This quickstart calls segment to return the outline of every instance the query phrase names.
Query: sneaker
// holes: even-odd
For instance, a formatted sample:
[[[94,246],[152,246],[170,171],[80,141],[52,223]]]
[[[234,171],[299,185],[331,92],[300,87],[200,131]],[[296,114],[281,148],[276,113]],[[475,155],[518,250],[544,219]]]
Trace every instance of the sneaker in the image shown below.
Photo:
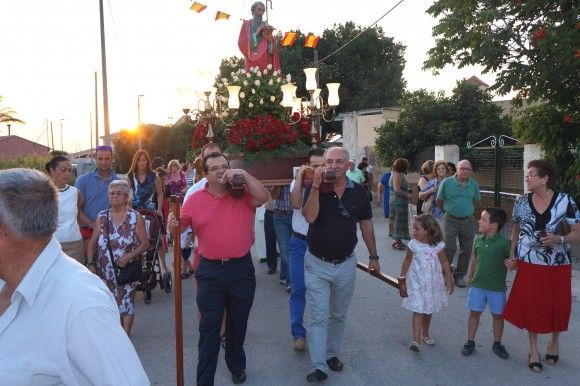
[[[291,286],[287,286],[286,291],[287,293],[291,293]]]
[[[322,371],[318,369],[317,369],[312,372],[308,374],[306,378],[307,382],[312,383],[318,383],[323,381],[327,379],[327,374]]]
[[[305,349],[305,338],[303,337],[297,337],[294,341],[294,346],[293,350],[299,352],[303,352]]]
[[[461,288],[465,288],[467,285],[463,278],[459,277],[458,277],[456,278],[455,279],[455,284],[456,286]]]
[[[503,359],[508,359],[509,357],[509,355],[505,348],[506,347],[499,342],[494,342],[492,346],[492,351],[499,357]]]
[[[420,352],[419,346],[417,342],[413,341],[409,344],[408,349],[414,352]]]
[[[245,382],[246,380],[246,374],[244,370],[240,370],[242,371],[236,371],[232,372],[232,382],[235,384],[241,384]]]
[[[336,357],[332,357],[326,360],[326,362],[328,366],[331,370],[336,372],[341,371],[342,371],[343,367],[343,363],[335,356]]]
[[[462,355],[467,356],[471,355],[475,349],[475,342],[473,341],[468,340],[464,345],[461,351],[461,353]]]

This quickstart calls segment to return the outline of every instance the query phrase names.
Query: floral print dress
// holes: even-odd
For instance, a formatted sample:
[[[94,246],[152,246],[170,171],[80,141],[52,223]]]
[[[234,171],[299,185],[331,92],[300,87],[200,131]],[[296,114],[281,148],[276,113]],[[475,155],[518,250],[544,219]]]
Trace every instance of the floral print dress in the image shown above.
[[[124,222],[117,226],[112,222],[110,211],[109,209],[99,212],[98,218],[100,219],[100,231],[97,244],[98,254],[98,273],[101,278],[115,297],[121,317],[135,314],[134,299],[138,281],[124,285],[117,285],[114,268],[111,262],[109,250],[106,243],[110,240],[114,260],[118,261],[123,255],[132,251],[140,244],[136,234],[137,217],[139,213],[129,208]]]
[[[447,306],[448,298],[438,254],[445,246],[444,242],[441,242],[435,246],[423,243],[413,239],[408,243],[408,247],[412,253],[412,262],[406,276],[407,280],[408,297],[404,298],[402,302],[402,306],[407,309],[414,312],[428,314],[432,314],[437,312]]]

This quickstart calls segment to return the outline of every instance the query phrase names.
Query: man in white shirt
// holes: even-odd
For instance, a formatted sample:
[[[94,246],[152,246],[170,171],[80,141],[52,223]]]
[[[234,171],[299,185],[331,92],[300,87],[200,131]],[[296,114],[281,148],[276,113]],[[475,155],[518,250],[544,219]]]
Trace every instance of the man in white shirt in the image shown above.
[[[63,253],[57,240],[53,237],[58,217],[58,191],[45,175],[31,169],[9,169],[0,172],[0,385],[38,385],[150,385],[149,381],[132,344],[120,324],[120,318],[116,302],[104,282],[83,266]]]
[[[290,295],[289,305],[290,323],[291,331],[294,341],[294,350],[300,352],[305,351],[305,344],[306,330],[303,324],[303,319],[306,301],[306,288],[304,280],[304,258],[307,247],[307,234],[309,225],[302,213],[302,209],[304,189],[303,187],[304,183],[312,183],[312,178],[308,182],[304,177],[306,170],[325,166],[324,149],[314,149],[309,152],[309,161],[308,165],[302,165],[296,174],[296,179],[292,181],[290,188],[291,192],[290,199],[293,208],[292,223],[292,233],[289,244],[289,270],[291,294]]]
[[[214,143],[206,143],[202,148],[201,152],[202,160],[211,154],[215,153],[222,154],[222,152],[218,145]],[[204,177],[189,188],[185,194],[183,203],[194,193],[200,190],[204,187],[208,180]]]

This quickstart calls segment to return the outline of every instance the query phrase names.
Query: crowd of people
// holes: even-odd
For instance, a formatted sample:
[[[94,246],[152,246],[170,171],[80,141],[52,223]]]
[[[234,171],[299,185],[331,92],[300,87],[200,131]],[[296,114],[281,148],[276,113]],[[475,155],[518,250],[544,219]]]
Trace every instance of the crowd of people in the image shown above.
[[[205,145],[196,161],[194,183],[188,188],[185,172],[177,159],[165,166],[142,149],[136,152],[126,178],[121,180],[112,168],[113,149],[105,145],[97,148],[95,170],[79,177],[71,187],[72,165],[67,157],[56,156],[46,164],[46,175],[25,168],[0,171],[0,358],[9,358],[16,371],[5,372],[0,361],[0,383],[35,375],[40,369],[51,368],[55,371],[47,376],[68,384],[87,383],[100,384],[112,379],[125,379],[127,384],[149,384],[129,338],[134,319],[137,280],[122,281],[120,272],[127,272],[149,247],[146,225],[138,210],[148,210],[162,218],[169,235],[178,226],[184,233],[180,241],[184,263],[183,279],[194,273],[199,323],[197,385],[213,385],[221,346],[225,348],[225,360],[235,385],[246,381],[245,337],[256,288],[255,269],[250,250],[255,241],[255,209],[268,202],[264,232],[268,249],[266,259],[269,275],[280,271],[279,281],[289,293],[289,328],[295,352],[309,352],[312,368],[306,375],[307,382],[321,382],[345,367],[340,359],[342,337],[355,287],[357,224],[368,253],[369,273],[381,271],[372,216],[371,169],[365,158],[356,166],[345,148],[313,149],[289,186],[265,186],[245,170],[232,168],[217,144]],[[552,334],[542,362],[553,365],[559,361],[559,334],[567,330],[571,309],[571,267],[570,244],[580,241],[580,211],[571,196],[554,190],[558,179],[553,165],[543,160],[530,161],[525,180],[529,193],[518,197],[513,208],[511,241],[500,232],[509,217],[503,209],[490,207],[476,214],[480,191],[469,160],[460,160],[455,171],[442,159],[423,163],[418,187],[420,203],[417,216],[409,218],[409,205],[412,195],[407,181],[408,161],[400,157],[378,182],[376,204],[383,207],[394,249],[405,251],[400,272],[402,307],[412,312],[410,351],[421,352],[421,345],[435,345],[430,329],[432,315],[444,309],[455,287],[469,287],[466,342],[460,352],[465,356],[473,354],[480,317],[489,303],[493,324],[493,352],[503,359],[510,357],[502,341],[504,320],[528,331],[530,344],[529,369],[539,373],[543,367],[537,343],[538,334]],[[33,338],[48,342],[41,329],[22,335],[17,334],[37,322],[59,325],[51,332],[49,356],[37,358],[32,369],[20,370],[30,360],[22,355],[22,348],[36,343]],[[167,197],[174,194],[183,202],[179,219],[169,213]],[[107,371],[95,371],[93,355],[90,361],[81,353],[86,349],[97,352]],[[518,270],[509,298],[506,294],[507,270]],[[160,247],[162,270],[170,271],[164,259],[167,246],[165,233]],[[241,190],[234,188],[238,181],[243,181]],[[83,323],[92,325],[88,332]]]

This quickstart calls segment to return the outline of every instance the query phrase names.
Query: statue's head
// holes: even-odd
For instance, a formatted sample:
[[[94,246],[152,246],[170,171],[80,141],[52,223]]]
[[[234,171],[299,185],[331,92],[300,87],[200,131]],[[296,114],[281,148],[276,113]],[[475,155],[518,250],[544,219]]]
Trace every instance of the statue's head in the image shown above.
[[[251,11],[253,16],[255,17],[259,17],[261,18],[265,11],[265,5],[263,2],[260,1],[254,2],[251,7]]]

